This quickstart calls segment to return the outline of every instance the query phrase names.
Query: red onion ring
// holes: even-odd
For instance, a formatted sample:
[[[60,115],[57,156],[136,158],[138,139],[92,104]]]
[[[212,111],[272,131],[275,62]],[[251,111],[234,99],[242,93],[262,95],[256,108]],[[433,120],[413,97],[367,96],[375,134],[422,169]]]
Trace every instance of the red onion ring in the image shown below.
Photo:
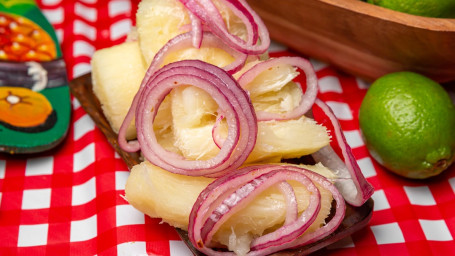
[[[289,183],[285,182],[282,182],[279,184],[279,188],[283,195],[285,195],[286,205],[287,205],[286,214],[285,225],[289,224],[297,219],[298,215],[298,210],[297,199],[295,195],[295,193],[292,187]]]
[[[229,32],[224,22],[220,17],[221,16],[218,10],[213,8],[214,4],[209,0],[180,0],[181,3],[192,13],[204,22],[205,25],[209,27],[212,32],[233,48],[244,53],[255,55],[261,54],[267,51],[270,44],[270,40],[268,31],[265,25],[258,15],[254,12],[244,0],[233,1],[231,0],[222,0],[244,23],[247,29],[248,37],[247,42],[234,35]],[[256,44],[257,38],[260,40],[260,44]]]
[[[314,242],[321,239],[334,232],[342,222],[345,216],[346,206],[345,201],[343,197],[337,188],[328,179],[323,176],[311,171],[307,170],[302,170],[312,181],[317,183],[332,193],[333,198],[336,202],[335,213],[333,217],[322,227],[311,233],[304,234],[289,244],[290,248],[294,248],[303,246]],[[284,246],[280,248],[277,248],[281,250],[288,246]],[[297,168],[299,167],[290,167],[292,169]]]
[[[189,220],[188,235],[195,248],[208,255],[233,255],[229,252],[216,251],[208,246],[212,237],[225,220],[252,201],[256,195],[273,184],[282,184],[289,180],[295,180],[303,184],[311,193],[309,206],[299,217],[273,232],[257,238],[252,241],[251,251],[246,255],[265,255],[285,249],[306,244],[329,234],[339,226],[344,218],[345,210],[344,199],[333,184],[323,176],[298,166],[288,165],[257,165],[242,168],[235,172],[220,177],[210,184],[201,192],[192,209]],[[320,206],[320,195],[313,182],[317,183],[332,193],[337,204],[334,215],[327,224],[314,232],[302,234],[313,222],[317,216]],[[285,192],[286,200],[293,200],[289,192]],[[287,209],[295,207],[291,202]]]
[[[222,0],[226,6],[228,6],[230,9],[234,14],[235,15],[240,18],[245,25],[247,30],[247,43],[253,45],[257,43],[258,41],[258,25],[255,20],[252,14],[251,9],[248,9],[238,1],[236,0]]]
[[[227,219],[249,203],[259,194],[268,188],[278,183],[280,184],[288,180],[296,180],[303,184],[312,194],[310,197],[310,204],[307,209],[302,215],[299,220],[290,223],[269,234],[263,236],[255,240],[252,245],[256,245],[276,243],[282,243],[296,237],[301,234],[307,229],[317,216],[320,209],[320,195],[318,190],[311,181],[306,176],[283,169],[284,170],[275,170],[258,176],[246,174],[249,181],[247,184],[243,184],[233,193],[220,196],[225,198],[217,208],[211,213],[210,217],[206,220],[202,230],[202,237],[205,244],[210,244],[211,239],[215,232]],[[289,198],[285,201],[292,201],[293,199]],[[235,186],[239,184],[233,184],[230,186]],[[287,193],[284,195],[288,196],[291,195]],[[297,207],[293,205],[290,207]]]
[[[219,126],[221,122],[224,118],[224,117],[218,110],[218,115],[216,119],[215,123],[212,130],[212,138],[215,144],[218,148],[221,148],[225,140],[225,139],[222,138],[219,132]]]
[[[137,107],[137,103],[143,89],[148,81],[163,63],[165,59],[171,52],[192,47],[193,41],[193,32],[188,32],[179,35],[173,38],[158,51],[146,72],[138,91],[133,99],[132,104],[119,130],[118,139],[118,143],[123,150],[127,152],[135,152],[139,150],[140,146],[136,140],[127,142],[126,137],[126,130],[133,120]],[[220,48],[235,58],[235,60],[224,68],[230,75],[241,69],[247,58],[247,55],[235,50],[231,48],[210,32],[203,32],[203,38],[201,46],[204,47]]]
[[[310,110],[313,105],[317,95],[318,90],[317,77],[311,63],[306,59],[299,57],[280,57],[278,58],[269,59],[255,65],[239,77],[238,82],[244,88],[260,74],[267,69],[280,65],[287,64],[300,68],[305,73],[307,86],[306,90],[301,99],[299,105],[289,112],[285,113],[273,113],[261,111],[256,111],[257,117],[259,121],[280,120],[285,120],[298,118],[300,117]]]
[[[141,152],[148,161],[171,172],[191,176],[205,176],[216,177],[239,167],[245,161],[255,144],[257,133],[257,120],[250,101],[247,95],[227,72],[213,65],[197,60],[186,60],[168,64],[154,73],[146,83],[139,97],[136,114],[136,125]],[[157,141],[153,128],[153,122],[159,107],[164,98],[174,88],[183,85],[192,85],[202,89],[212,96],[225,116],[228,124],[228,135],[218,154],[210,160],[189,160],[178,154],[165,150]]]
[[[361,171],[349,145],[348,144],[335,115],[329,106],[321,100],[316,99],[315,106],[321,109],[325,116],[321,118],[315,115],[315,121],[321,122],[322,118],[329,122],[334,129],[332,133],[335,137],[336,142],[341,149],[342,157],[344,161],[340,159],[340,158],[330,146],[327,146],[317,152],[312,154],[313,158],[336,173],[338,177],[335,182],[335,185],[348,203],[354,206],[360,206],[366,202],[371,197],[374,192],[374,188],[365,178]]]
[[[202,41],[202,30],[203,32],[201,20],[191,13],[189,13],[189,16],[191,21],[192,41],[193,47],[194,47],[198,49],[201,47]]]

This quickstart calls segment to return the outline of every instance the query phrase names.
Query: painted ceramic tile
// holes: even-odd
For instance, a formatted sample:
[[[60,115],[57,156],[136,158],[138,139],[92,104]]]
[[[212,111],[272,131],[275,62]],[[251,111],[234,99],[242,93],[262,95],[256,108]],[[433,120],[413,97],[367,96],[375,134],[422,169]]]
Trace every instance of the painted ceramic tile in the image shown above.
[[[47,150],[54,147],[60,143],[67,133],[70,117],[71,109],[69,91],[65,65],[55,32],[50,24],[43,15],[33,0],[0,0],[0,152],[15,153],[32,153]]]

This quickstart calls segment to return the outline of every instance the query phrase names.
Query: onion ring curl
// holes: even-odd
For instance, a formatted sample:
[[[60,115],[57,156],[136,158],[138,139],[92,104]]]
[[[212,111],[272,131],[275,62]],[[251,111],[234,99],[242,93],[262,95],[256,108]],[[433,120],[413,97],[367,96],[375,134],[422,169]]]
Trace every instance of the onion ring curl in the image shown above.
[[[127,152],[136,152],[140,150],[140,147],[137,140],[127,142],[126,137],[126,130],[133,120],[137,107],[138,100],[146,83],[150,80],[153,75],[163,64],[166,57],[172,52],[188,48],[193,47],[193,36],[192,32],[188,32],[179,35],[173,38],[158,51],[146,72],[138,91],[133,99],[132,103],[119,130],[118,139],[118,143],[123,150]],[[235,60],[227,66],[223,67],[229,74],[233,74],[242,68],[247,58],[247,55],[231,48],[210,32],[203,32],[203,39],[201,43],[201,47],[218,48],[223,50],[234,57]]]
[[[258,15],[254,11],[244,0],[221,0],[224,4],[233,11],[233,13],[239,17],[246,26],[248,37],[246,41],[243,40],[237,36],[230,33],[224,21],[221,17],[220,11],[216,7],[211,0],[179,0],[190,12],[196,16],[216,35],[233,48],[244,53],[252,55],[258,55],[267,51],[270,45],[270,40],[269,33],[265,25]],[[259,39],[259,44],[256,43]]]
[[[197,60],[184,60],[169,64],[155,72],[145,85],[138,101],[136,116],[136,125],[141,152],[148,161],[168,171],[189,176],[199,176],[216,177],[240,167],[254,147],[257,135],[257,120],[251,103],[245,91],[241,89],[235,80],[225,71],[213,65]],[[153,128],[153,122],[161,103],[165,97],[172,89],[182,85],[192,85],[204,90],[215,99],[228,124],[228,134],[218,154],[213,158],[206,160],[189,160],[178,154],[165,150],[157,141]]]
[[[200,194],[193,207],[189,217],[188,236],[195,248],[208,255],[235,255],[231,252],[220,251],[210,248],[210,243],[213,236],[224,222],[254,199],[261,192],[273,185],[278,185],[285,196],[288,211],[295,211],[296,203],[292,201],[296,198],[289,190],[287,180],[294,180],[306,187],[311,194],[308,207],[300,216],[296,216],[292,213],[287,212],[285,222],[283,226],[272,232],[256,238],[251,243],[251,250],[245,255],[267,255],[285,249],[301,246],[322,238],[334,231],[341,223],[344,217],[346,205],[343,198],[336,188],[327,178],[299,166],[282,164],[264,164],[244,167],[235,172],[220,177],[207,186]],[[334,216],[330,219],[326,225],[311,233],[304,233],[316,218],[320,208],[320,195],[315,183],[331,192],[336,203]]]
[[[338,178],[335,181],[335,185],[348,203],[354,206],[361,206],[371,197],[374,192],[374,188],[365,178],[354,156],[350,147],[347,142],[340,125],[335,115],[329,106],[320,99],[316,99],[315,103],[315,107],[321,109],[324,116],[320,117],[315,114],[315,120],[327,127],[333,126],[333,134],[335,137],[335,142],[341,150],[342,160],[330,145],[323,148],[317,152],[313,153],[312,156],[316,162],[320,162],[331,170],[335,172]]]

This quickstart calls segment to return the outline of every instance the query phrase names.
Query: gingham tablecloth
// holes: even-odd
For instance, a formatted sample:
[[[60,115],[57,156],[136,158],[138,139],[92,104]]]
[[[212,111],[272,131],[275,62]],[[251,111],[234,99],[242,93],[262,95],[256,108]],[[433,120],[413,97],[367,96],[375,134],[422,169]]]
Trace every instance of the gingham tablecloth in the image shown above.
[[[129,172],[127,167],[110,146],[100,131],[80,106],[77,100],[73,99],[72,119],[68,136],[62,145],[54,150],[37,155],[21,156],[0,155],[0,255],[164,255],[179,256],[191,254],[173,229],[159,220],[147,217],[130,206],[122,197]],[[385,171],[370,157],[360,135],[357,118],[359,106],[368,87],[366,83],[323,63],[312,61],[319,77],[320,97],[330,105],[339,119],[345,135],[364,174],[375,189],[373,197],[375,204],[372,220],[366,228],[320,252],[325,255],[455,255],[455,165],[437,178],[426,181],[413,181],[400,178]],[[56,29],[65,58],[70,79],[91,71],[90,60],[94,50],[122,42],[133,24],[138,1],[112,0],[40,0],[38,4]],[[293,55],[285,47],[275,44],[270,48],[273,55]]]

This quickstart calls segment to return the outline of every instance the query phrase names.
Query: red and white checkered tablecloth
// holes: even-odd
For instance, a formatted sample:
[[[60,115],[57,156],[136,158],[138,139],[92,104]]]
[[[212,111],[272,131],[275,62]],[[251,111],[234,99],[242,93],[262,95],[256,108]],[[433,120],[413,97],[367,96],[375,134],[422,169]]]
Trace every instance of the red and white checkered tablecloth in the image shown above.
[[[125,183],[129,173],[125,164],[115,153],[101,132],[74,99],[69,135],[62,145],[54,150],[36,155],[0,155],[0,255],[164,255],[179,256],[191,254],[180,239],[174,229],[156,219],[152,219],[135,210],[122,198]],[[357,116],[360,104],[368,87],[366,83],[323,63],[312,61],[319,77],[320,97],[330,105],[339,119],[345,135],[364,174],[375,189],[374,195],[375,205],[372,219],[368,227],[318,253],[326,255],[455,255],[455,165],[438,177],[427,181],[413,181],[400,178],[385,171],[370,157],[360,135]],[[114,0],[39,0],[38,4],[55,28],[59,37],[66,62],[70,79],[90,71],[90,60],[94,50],[121,43],[133,24],[138,1]],[[293,54],[284,47],[274,43],[270,50],[274,56]]]

